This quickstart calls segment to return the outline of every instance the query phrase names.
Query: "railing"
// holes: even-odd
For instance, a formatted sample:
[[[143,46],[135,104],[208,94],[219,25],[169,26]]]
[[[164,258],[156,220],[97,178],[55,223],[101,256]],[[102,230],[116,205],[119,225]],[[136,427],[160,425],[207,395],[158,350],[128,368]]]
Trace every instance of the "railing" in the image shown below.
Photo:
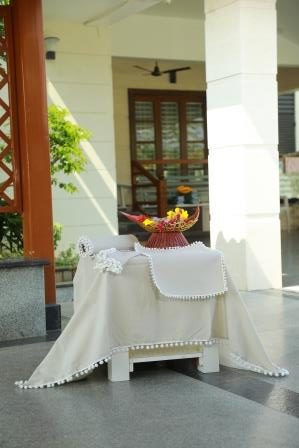
[[[144,213],[144,205],[157,205],[157,212],[158,216],[162,217],[166,214],[167,204],[166,181],[155,176],[143,166],[140,162],[136,161],[132,161],[132,169],[131,173],[132,179],[132,203],[133,209],[139,210],[140,212]],[[152,190],[153,186],[156,190],[156,201],[142,200],[138,199],[138,195],[137,193],[138,189],[151,188]],[[138,182],[138,176],[142,176],[146,178],[149,182]]]
[[[208,190],[208,159],[158,159],[156,160],[152,160],[132,161],[132,202],[133,208],[144,213],[144,205],[157,206],[159,216],[164,216],[167,209],[168,201],[167,197],[170,192],[175,192],[175,187],[178,186],[181,182],[187,183],[191,186],[199,187],[202,190]],[[187,173],[179,176],[171,176],[171,178],[158,178],[145,168],[146,165],[154,165],[167,168],[167,165],[177,165],[188,168],[188,165],[195,165],[200,166],[200,178],[190,178]],[[148,188],[149,193],[155,189],[156,191],[156,200],[151,199],[149,194],[145,195],[148,196],[142,200],[138,196],[138,190],[140,197],[140,192]],[[138,176],[142,176],[146,178],[148,182],[142,182],[138,181]],[[208,191],[205,191],[205,196],[208,196]],[[185,172],[183,168],[181,172]]]
[[[208,159],[158,159],[154,160],[146,159],[142,161],[142,166],[145,165],[168,165],[172,165],[176,164],[181,165],[203,165],[203,167],[207,166],[208,164]]]

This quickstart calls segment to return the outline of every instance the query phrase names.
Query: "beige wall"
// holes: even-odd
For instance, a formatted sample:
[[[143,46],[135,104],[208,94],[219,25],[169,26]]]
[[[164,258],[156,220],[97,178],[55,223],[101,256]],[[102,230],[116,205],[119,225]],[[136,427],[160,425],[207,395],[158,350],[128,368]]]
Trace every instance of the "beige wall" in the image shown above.
[[[184,61],[159,61],[160,70],[175,67],[190,65],[191,70],[177,73],[177,84],[170,84],[167,75],[156,77],[146,75],[140,70],[133,67],[135,64],[143,66],[147,68],[152,68],[154,61],[145,59],[113,58],[112,61],[113,83],[114,103],[115,136],[116,156],[117,184],[131,185],[130,172],[130,148],[129,125],[128,92],[128,88],[143,89],[191,90],[196,90],[198,91],[206,89],[204,67],[204,63],[191,63]]]
[[[299,89],[299,67],[279,67],[278,72],[278,89],[279,93],[294,91]]]
[[[57,47],[56,60],[47,62],[48,94],[49,102],[68,108],[70,112],[70,119],[91,131],[92,137],[90,142],[82,145],[88,160],[87,168],[85,172],[77,176],[70,176],[70,181],[74,182],[79,191],[71,195],[58,188],[53,188],[53,195],[54,221],[63,224],[63,238],[58,250],[61,250],[76,242],[79,236],[83,234],[94,236],[117,233],[116,185],[115,176],[115,166],[112,81],[110,35],[110,29],[99,29],[63,22],[45,22],[45,35],[59,36],[60,41]]]
[[[112,55],[119,57],[141,58],[145,57],[150,58],[197,61],[203,61],[205,52],[204,45],[204,21],[199,19],[187,19],[175,17],[154,16],[143,14],[138,14],[131,16],[112,25]]]

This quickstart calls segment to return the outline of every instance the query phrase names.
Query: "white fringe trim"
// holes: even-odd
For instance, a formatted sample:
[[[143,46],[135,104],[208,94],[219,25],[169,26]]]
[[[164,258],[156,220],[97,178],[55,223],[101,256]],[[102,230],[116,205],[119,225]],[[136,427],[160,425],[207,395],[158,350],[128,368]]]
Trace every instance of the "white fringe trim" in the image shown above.
[[[234,353],[230,353],[230,356],[235,363],[240,366],[240,368],[263,374],[267,376],[282,377],[287,376],[289,375],[289,371],[287,369],[281,368],[273,364],[273,365],[275,369],[274,371],[270,371],[265,369],[260,366],[256,365],[245,360],[240,356],[239,355]]]
[[[63,385],[63,384],[78,380],[81,376],[85,376],[90,373],[96,368],[111,360],[113,353],[124,352],[130,350],[166,348],[171,347],[176,347],[190,345],[207,346],[211,346],[216,343],[217,343],[217,339],[214,338],[209,340],[185,341],[172,341],[157,343],[149,343],[139,344],[128,346],[117,347],[112,350],[109,355],[100,359],[96,361],[90,365],[63,378],[57,380],[53,382],[40,384],[35,386],[29,385],[29,381],[16,381],[15,385],[22,389],[37,389],[48,388]]]
[[[171,341],[156,343],[148,343],[117,347],[111,350],[110,354],[106,356],[86,367],[54,382],[46,383],[33,386],[29,385],[29,381],[16,381],[15,385],[22,389],[40,389],[63,385],[63,384],[78,380],[82,376],[89,374],[96,368],[111,360],[113,353],[124,352],[130,350],[157,349],[161,348],[180,347],[189,345],[200,346],[211,346],[215,344],[226,344],[229,342],[224,339],[213,338],[208,340]],[[289,370],[273,365],[276,370],[270,371],[262,367],[246,361],[237,354],[230,352],[230,356],[235,363],[240,366],[240,368],[273,377],[284,377],[289,375]]]

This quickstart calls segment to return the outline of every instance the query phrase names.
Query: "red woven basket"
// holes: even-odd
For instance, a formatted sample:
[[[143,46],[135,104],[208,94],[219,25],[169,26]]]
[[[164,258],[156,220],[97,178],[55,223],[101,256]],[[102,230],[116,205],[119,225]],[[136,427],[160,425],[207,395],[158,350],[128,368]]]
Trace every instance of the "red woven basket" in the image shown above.
[[[146,247],[155,248],[165,248],[182,246],[186,246],[189,244],[187,239],[185,237],[181,232],[155,232],[157,233],[152,233],[149,238],[145,244]]]
[[[200,211],[199,207],[197,207],[194,213],[186,219],[170,220],[168,221],[164,218],[155,218],[151,219],[152,223],[149,225],[144,224],[145,219],[150,217],[143,215],[132,215],[121,211],[122,214],[142,228],[151,233],[151,236],[145,244],[147,247],[158,248],[165,248],[181,246],[185,246],[189,244],[182,231],[189,229],[197,222]]]

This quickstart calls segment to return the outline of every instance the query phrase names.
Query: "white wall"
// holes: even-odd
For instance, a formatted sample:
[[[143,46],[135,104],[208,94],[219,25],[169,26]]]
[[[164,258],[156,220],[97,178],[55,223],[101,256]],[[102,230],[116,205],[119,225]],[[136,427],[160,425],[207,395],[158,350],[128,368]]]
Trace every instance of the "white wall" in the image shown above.
[[[137,14],[112,25],[112,56],[135,57],[157,59],[165,59],[193,61],[200,61],[204,60],[204,26],[202,20],[196,20],[165,17]]]
[[[117,233],[115,165],[112,78],[111,64],[110,29],[98,29],[75,24],[54,22],[45,24],[45,35],[52,35],[60,38],[60,42],[57,48],[56,60],[47,62],[48,92],[49,102],[68,107],[72,119],[82,126],[90,130],[92,134],[91,142],[83,145],[84,151],[88,159],[87,171],[78,176],[69,178],[78,188],[78,192],[70,195],[57,188],[53,189],[54,222],[60,222],[63,226],[63,240],[59,248],[61,250],[76,242],[81,234],[94,235]]]

